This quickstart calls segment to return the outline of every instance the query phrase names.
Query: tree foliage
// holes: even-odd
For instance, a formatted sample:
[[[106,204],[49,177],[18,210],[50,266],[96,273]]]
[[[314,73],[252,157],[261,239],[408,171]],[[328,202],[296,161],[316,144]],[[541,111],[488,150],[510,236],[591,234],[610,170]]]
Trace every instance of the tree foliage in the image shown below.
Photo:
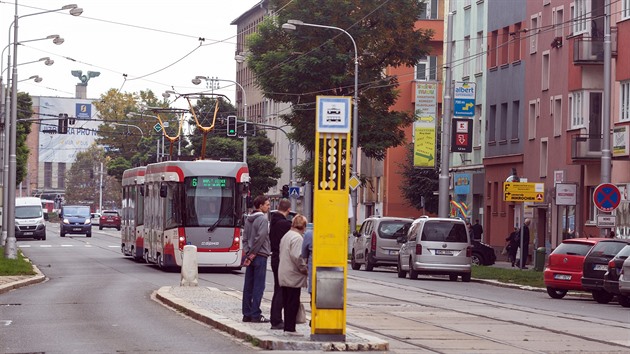
[[[354,96],[355,50],[350,38],[339,30],[298,26],[295,33],[285,33],[280,26],[289,19],[299,19],[306,23],[321,24],[346,29],[356,42],[359,61],[359,145],[369,158],[383,159],[387,148],[399,146],[405,143],[403,128],[413,121],[413,112],[394,111],[390,109],[398,98],[398,78],[384,76],[384,69],[389,66],[414,66],[418,60],[429,53],[428,41],[433,34],[430,30],[416,29],[414,25],[420,12],[420,2],[416,0],[401,0],[386,2],[377,2],[370,0],[340,0],[332,2],[270,0],[270,8],[283,10],[259,25],[259,32],[248,37],[249,52],[248,65],[255,73],[257,82],[266,97],[276,101],[293,103],[293,112],[281,118],[293,127],[293,138],[308,151],[314,151],[315,121],[315,104],[317,95]]]
[[[429,213],[437,214],[439,206],[439,196],[433,194],[439,189],[439,173],[437,169],[421,169],[413,166],[413,144],[408,144],[406,158],[404,163],[399,163],[402,173],[403,181],[399,187],[406,202],[417,209],[422,209],[422,200],[424,197],[424,209]]]
[[[102,147],[93,144],[88,150],[78,153],[75,161],[66,175],[66,179],[65,204],[80,204],[91,205],[93,210],[98,209],[100,197],[99,192],[101,164],[108,166],[109,159],[106,155]],[[109,209],[120,208],[121,193],[121,183],[113,176],[108,175],[106,170],[103,176],[103,189],[102,191],[103,209]]]
[[[18,92],[17,111],[17,117],[18,121],[16,125],[16,186],[23,182],[27,174],[27,162],[30,151],[26,143],[26,140],[31,131],[31,121],[24,121],[24,119],[32,118],[32,98],[28,93]]]

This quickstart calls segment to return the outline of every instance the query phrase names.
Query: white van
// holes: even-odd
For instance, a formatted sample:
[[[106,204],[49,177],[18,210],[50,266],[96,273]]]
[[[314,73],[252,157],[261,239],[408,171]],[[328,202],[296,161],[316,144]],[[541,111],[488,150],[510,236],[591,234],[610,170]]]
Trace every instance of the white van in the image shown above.
[[[36,197],[20,197],[15,199],[15,238],[33,238],[42,240],[46,240],[46,228],[45,219],[47,219],[47,214],[44,212],[41,199]]]

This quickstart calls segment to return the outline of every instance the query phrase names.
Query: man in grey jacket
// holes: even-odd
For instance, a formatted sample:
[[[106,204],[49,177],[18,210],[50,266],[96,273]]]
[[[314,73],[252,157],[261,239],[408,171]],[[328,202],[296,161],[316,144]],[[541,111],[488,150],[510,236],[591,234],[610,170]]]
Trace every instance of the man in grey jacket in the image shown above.
[[[267,218],[265,214],[269,211],[270,203],[266,196],[260,195],[254,199],[253,203],[255,211],[247,217],[244,227],[243,241],[243,245],[245,253],[250,262],[246,269],[244,282],[242,304],[243,322],[269,322],[269,320],[263,316],[260,306],[264,291],[266,278],[267,259],[271,253],[271,249],[269,237],[269,227]]]

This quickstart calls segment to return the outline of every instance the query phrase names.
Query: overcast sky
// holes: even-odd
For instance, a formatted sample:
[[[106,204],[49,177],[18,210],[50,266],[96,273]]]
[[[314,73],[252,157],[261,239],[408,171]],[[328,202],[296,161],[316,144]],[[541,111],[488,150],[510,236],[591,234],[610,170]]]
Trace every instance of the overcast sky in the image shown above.
[[[37,96],[75,97],[75,85],[81,81],[71,75],[71,70],[94,71],[100,72],[100,76],[90,79],[87,89],[87,98],[98,98],[110,89],[119,89],[124,92],[134,92],[150,89],[159,97],[166,89],[184,93],[205,90],[205,83],[195,87],[190,80],[198,75],[235,80],[236,25],[229,25],[235,19],[258,3],[259,0],[72,0],[65,1],[50,0],[18,0],[18,16],[60,8],[65,5],[75,3],[83,10],[82,16],[72,17],[65,11],[23,17],[18,20],[18,42],[42,38],[56,33],[66,40],[62,45],[54,45],[51,40],[33,41],[18,47],[18,80],[24,80],[35,74],[44,78],[40,84],[28,79],[19,83],[18,89]],[[14,17],[14,3],[0,0],[0,43],[2,48],[8,45],[10,27]],[[218,92],[228,95],[234,105],[235,88],[224,82]],[[51,67],[39,62],[25,64],[48,56],[55,61]],[[2,70],[7,69],[7,50],[2,59]],[[2,76],[6,84],[6,70]],[[202,43],[199,37],[206,38]]]

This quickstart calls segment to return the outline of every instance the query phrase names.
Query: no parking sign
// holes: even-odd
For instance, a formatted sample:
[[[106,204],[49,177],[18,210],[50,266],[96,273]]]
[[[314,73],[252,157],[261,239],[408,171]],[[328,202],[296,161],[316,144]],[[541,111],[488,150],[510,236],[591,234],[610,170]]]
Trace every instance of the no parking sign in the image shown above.
[[[613,184],[608,183],[604,183],[597,186],[593,194],[593,201],[595,205],[600,211],[607,212],[611,212],[617,208],[621,200],[621,195],[619,189]]]

